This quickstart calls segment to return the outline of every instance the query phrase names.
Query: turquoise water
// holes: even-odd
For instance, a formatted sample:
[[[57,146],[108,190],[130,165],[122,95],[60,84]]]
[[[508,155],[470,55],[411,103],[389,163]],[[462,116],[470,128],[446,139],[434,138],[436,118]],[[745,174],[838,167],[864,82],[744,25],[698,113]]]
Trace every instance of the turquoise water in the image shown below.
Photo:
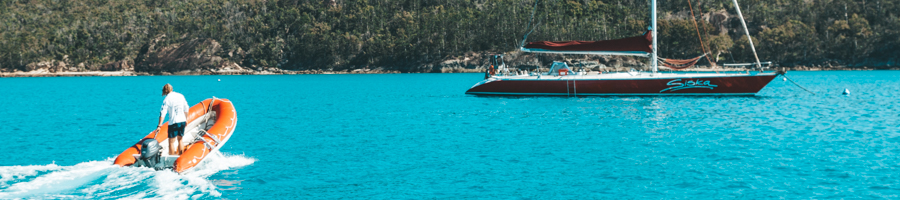
[[[465,95],[467,89],[483,78],[483,74],[301,75],[0,78],[1,119],[0,136],[0,198],[54,198],[257,199],[271,198],[328,199],[599,199],[818,198],[899,198],[900,178],[897,174],[900,150],[900,108],[895,101],[900,94],[900,71],[870,71],[866,72],[788,72],[789,77],[818,94],[812,95],[778,77],[755,97],[485,97]],[[112,166],[112,159],[155,127],[161,100],[160,91],[163,84],[170,83],[193,104],[210,97],[228,98],[234,102],[239,116],[237,128],[230,141],[196,171],[182,176],[171,172]],[[839,94],[848,88],[852,95]]]

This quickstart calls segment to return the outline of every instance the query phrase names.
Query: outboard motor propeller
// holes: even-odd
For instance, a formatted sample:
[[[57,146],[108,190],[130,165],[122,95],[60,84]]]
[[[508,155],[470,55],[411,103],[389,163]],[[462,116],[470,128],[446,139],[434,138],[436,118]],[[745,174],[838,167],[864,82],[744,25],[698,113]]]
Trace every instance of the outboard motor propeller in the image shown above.
[[[155,139],[147,139],[142,142],[141,154],[140,159],[144,164],[144,166],[152,168],[156,170],[160,170],[164,168],[160,162],[161,153],[163,148],[159,144]]]

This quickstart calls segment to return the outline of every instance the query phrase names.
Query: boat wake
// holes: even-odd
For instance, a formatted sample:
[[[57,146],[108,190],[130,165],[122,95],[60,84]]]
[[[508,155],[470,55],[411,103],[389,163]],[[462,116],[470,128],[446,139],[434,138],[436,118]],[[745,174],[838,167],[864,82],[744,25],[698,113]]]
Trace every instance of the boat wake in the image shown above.
[[[148,168],[128,167],[119,167],[113,164],[113,158],[100,161],[92,161],[80,163],[73,166],[60,166],[55,164],[20,166],[0,166],[0,199],[15,199],[19,198],[34,199],[115,199],[123,198],[130,199],[196,199],[204,197],[219,197],[216,181],[207,179],[220,171],[238,168],[252,164],[257,160],[241,155],[224,155],[216,153],[211,155],[200,165],[183,175],[178,174],[170,170],[156,171]]]

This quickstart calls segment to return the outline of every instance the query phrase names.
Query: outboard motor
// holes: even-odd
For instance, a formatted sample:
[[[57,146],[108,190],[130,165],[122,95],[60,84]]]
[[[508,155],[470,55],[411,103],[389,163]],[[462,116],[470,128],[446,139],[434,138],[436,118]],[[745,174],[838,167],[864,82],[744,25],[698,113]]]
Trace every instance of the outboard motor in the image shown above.
[[[141,154],[140,159],[144,164],[144,166],[152,168],[156,170],[160,170],[164,168],[160,162],[161,153],[163,148],[159,144],[155,139],[147,139],[142,142]]]

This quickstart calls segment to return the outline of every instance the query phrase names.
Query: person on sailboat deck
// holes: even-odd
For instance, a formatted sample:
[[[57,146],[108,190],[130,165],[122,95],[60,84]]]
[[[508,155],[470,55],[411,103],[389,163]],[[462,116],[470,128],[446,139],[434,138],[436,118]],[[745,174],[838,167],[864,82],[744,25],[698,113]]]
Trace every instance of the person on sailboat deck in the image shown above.
[[[163,125],[163,120],[167,113],[169,114],[168,136],[169,140],[169,155],[179,155],[185,151],[181,141],[184,135],[184,131],[186,123],[186,118],[188,114],[189,107],[183,95],[173,91],[173,87],[167,83],[162,90],[162,96],[165,96],[160,113],[158,128]],[[177,139],[177,148],[175,145]]]

